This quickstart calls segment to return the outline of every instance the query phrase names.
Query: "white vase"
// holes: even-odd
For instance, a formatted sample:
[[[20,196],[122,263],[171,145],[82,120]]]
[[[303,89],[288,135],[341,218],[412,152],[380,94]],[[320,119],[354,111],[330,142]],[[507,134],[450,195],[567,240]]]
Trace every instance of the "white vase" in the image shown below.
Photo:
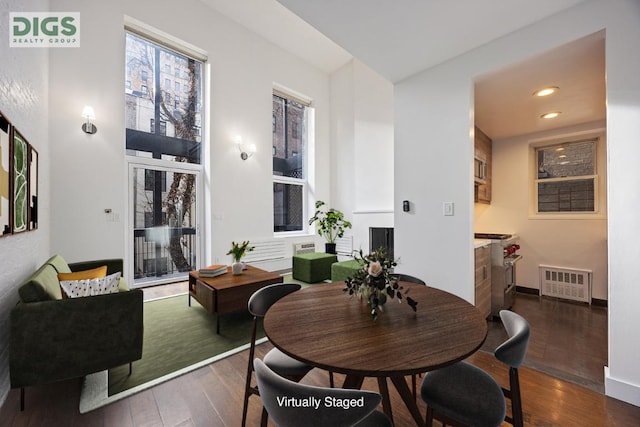
[[[238,275],[242,273],[243,267],[243,263],[241,262],[233,262],[232,265],[232,271],[233,275]]]

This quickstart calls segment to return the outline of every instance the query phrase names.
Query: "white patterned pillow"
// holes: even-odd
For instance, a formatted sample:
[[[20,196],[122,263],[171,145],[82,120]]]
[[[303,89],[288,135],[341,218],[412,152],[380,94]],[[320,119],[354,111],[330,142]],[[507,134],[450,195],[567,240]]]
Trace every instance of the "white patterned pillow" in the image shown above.
[[[72,298],[90,296],[106,294],[119,292],[118,287],[121,275],[121,271],[102,278],[79,280],[60,281],[61,288],[68,298]]]

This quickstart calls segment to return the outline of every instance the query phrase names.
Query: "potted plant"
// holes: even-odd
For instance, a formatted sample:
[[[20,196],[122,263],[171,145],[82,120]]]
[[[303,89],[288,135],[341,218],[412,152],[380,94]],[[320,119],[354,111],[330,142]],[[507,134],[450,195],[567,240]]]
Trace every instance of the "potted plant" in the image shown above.
[[[324,236],[326,240],[325,249],[325,253],[336,254],[336,246],[335,239],[343,237],[345,229],[352,227],[352,224],[348,221],[344,219],[344,214],[338,210],[332,208],[328,209],[324,208],[325,202],[318,200],[315,204],[316,211],[313,217],[310,218],[309,225],[311,225],[315,222],[317,226],[317,231],[320,236]]]
[[[240,275],[244,267],[244,263],[241,262],[241,259],[245,256],[246,252],[254,251],[255,246],[250,246],[248,240],[241,242],[242,244],[232,241],[232,245],[231,249],[227,253],[227,255],[232,255],[233,260],[232,267],[232,271],[234,275]]]

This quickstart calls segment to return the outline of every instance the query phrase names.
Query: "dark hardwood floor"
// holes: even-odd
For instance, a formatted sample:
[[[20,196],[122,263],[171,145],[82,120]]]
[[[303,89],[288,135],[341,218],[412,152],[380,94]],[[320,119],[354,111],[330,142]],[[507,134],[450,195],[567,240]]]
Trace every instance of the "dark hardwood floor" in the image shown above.
[[[529,319],[532,326],[532,334],[526,362],[528,366],[520,369],[520,377],[526,426],[640,426],[640,408],[604,396],[597,388],[602,387],[603,367],[606,362],[606,309],[596,308],[519,294],[513,309]],[[211,426],[240,427],[245,372],[248,360],[248,350],[84,415],[78,413],[81,380],[71,380],[49,385],[28,388],[26,392],[26,411],[19,411],[19,390],[12,390],[0,411],[0,426]],[[502,384],[507,385],[508,375],[505,366],[496,360],[490,352],[505,336],[500,322],[490,322],[485,351],[478,352],[468,359],[487,371]],[[395,425],[400,427],[415,425],[394,389],[390,386]],[[304,383],[326,386],[329,382],[327,372],[314,369],[303,379]],[[248,426],[258,426],[261,407],[259,398],[251,397]],[[148,292],[150,298],[173,292],[159,287]],[[271,347],[270,342],[258,346],[257,356],[262,357]],[[377,391],[377,383],[372,379],[367,379],[362,387]],[[419,406],[423,412],[426,408],[419,398]],[[175,288],[183,292],[184,285]],[[336,375],[339,384],[341,376]]]

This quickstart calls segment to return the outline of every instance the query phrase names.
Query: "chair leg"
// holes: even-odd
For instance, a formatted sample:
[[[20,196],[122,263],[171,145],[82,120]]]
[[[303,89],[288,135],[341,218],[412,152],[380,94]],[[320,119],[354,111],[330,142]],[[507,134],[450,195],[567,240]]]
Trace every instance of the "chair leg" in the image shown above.
[[[249,357],[246,376],[244,398],[243,409],[242,422],[241,426],[244,427],[246,426],[248,406],[249,399],[250,395],[255,393],[251,386],[251,383],[253,371],[253,361],[255,350],[255,341],[257,329],[257,318],[254,316],[253,326]]]
[[[329,373],[330,387],[333,388],[335,387],[333,371],[329,371]]]
[[[129,371],[128,376],[131,376],[132,374],[132,362],[130,362],[129,365]]]
[[[518,372],[517,368],[510,367],[509,371],[510,379],[510,391],[511,397],[512,415],[513,423],[514,427],[523,427],[523,417],[519,381]]]
[[[20,411],[22,412],[24,411],[25,403],[25,388],[23,387],[21,387],[20,392]]]
[[[268,418],[268,414],[265,408],[263,407],[262,411],[261,420],[261,427],[267,427]]]
[[[426,427],[432,427],[433,425],[433,421],[434,417],[433,410],[430,406],[427,406],[427,409],[425,423]]]

